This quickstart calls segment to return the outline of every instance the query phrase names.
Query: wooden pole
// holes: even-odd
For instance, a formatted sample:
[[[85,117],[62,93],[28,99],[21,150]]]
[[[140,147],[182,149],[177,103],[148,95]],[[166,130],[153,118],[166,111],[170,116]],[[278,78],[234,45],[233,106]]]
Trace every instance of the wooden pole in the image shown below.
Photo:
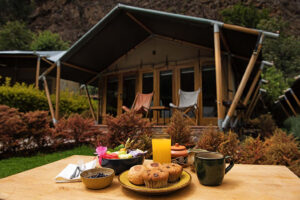
[[[291,87],[289,90],[297,103],[300,108],[300,101],[292,89]]]
[[[35,88],[38,89],[39,89],[39,81],[40,67],[40,63],[41,59],[39,55],[37,59],[36,73]]]
[[[92,116],[94,120],[95,122],[96,120],[96,116],[95,115],[93,106],[91,101],[90,96],[87,85],[84,85],[86,93],[86,95],[88,99],[90,110]]]
[[[248,118],[246,117],[250,114],[249,113],[253,106],[256,98],[258,95],[260,87],[260,84],[258,84],[252,97],[252,98],[251,102],[246,111],[245,117]],[[237,120],[239,118],[238,116]]]
[[[130,13],[126,12],[126,16],[127,15],[140,26],[147,32],[150,34],[154,34],[153,33],[150,29],[137,19]]]
[[[249,98],[250,100],[250,96],[251,96],[256,84],[257,84],[257,83],[259,79],[261,74],[264,67],[264,65],[268,65],[270,66],[274,64],[266,61],[262,61],[262,62],[258,71],[254,79],[246,96],[243,102],[243,104],[245,107],[248,103]]]
[[[56,123],[56,119],[55,119],[53,106],[51,100],[49,91],[47,81],[45,76],[43,76],[43,78],[42,78],[44,83],[44,87],[46,95],[48,102],[49,107],[51,116],[52,118],[52,120],[54,124]]]
[[[40,79],[44,76],[45,76],[51,72],[56,66],[56,63],[53,63],[52,65],[39,76],[39,80]]]
[[[75,65],[64,62],[62,62],[62,64],[67,66],[68,67],[82,71],[92,74],[96,74],[94,75],[98,74],[98,72],[88,69]]]
[[[56,84],[56,109],[55,116],[58,121],[59,119],[59,111],[60,95],[60,86],[61,70],[61,65],[59,60],[57,63],[57,69]]]
[[[248,115],[245,117],[248,119],[251,117],[252,113],[253,112],[255,107],[256,107],[258,101],[261,95],[261,92],[259,92],[255,99],[253,104],[249,111]]]
[[[287,95],[283,95],[283,97],[291,110],[293,113],[295,117],[297,114],[295,110],[286,96]]]
[[[220,39],[220,35],[219,26],[216,24],[214,24],[214,40],[215,58],[215,65],[216,81],[217,103],[218,121],[218,125],[221,130],[222,126],[222,122],[224,118],[223,106],[222,102],[223,102],[222,83],[222,73],[221,56]]]
[[[279,101],[278,101],[282,109],[287,116],[288,117],[290,117],[289,113],[287,111],[282,104],[280,98]]]
[[[241,97],[248,80],[253,69],[258,56],[262,47],[262,43],[264,36],[263,34],[259,36],[257,45],[253,52],[245,72],[240,83],[236,93],[234,97],[233,101],[230,107],[226,117],[222,124],[222,128],[226,128],[230,120],[230,119],[233,115],[239,101]]]

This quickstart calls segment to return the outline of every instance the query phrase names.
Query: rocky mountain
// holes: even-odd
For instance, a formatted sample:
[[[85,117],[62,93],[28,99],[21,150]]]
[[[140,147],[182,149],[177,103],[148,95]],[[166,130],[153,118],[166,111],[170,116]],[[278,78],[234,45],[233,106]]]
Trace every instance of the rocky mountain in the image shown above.
[[[114,7],[119,3],[141,7],[188,15],[212,19],[222,20],[220,15],[220,11],[241,1],[238,0],[124,0],[120,1],[116,0],[44,0],[42,1],[36,1],[36,7],[29,19],[30,28],[35,31],[48,29],[61,35],[64,40],[68,40],[72,43],[79,39],[80,37],[94,25]],[[273,16],[279,16],[290,23],[292,33],[300,36],[300,0],[243,0],[242,2],[247,5],[251,4],[258,8],[268,8]]]

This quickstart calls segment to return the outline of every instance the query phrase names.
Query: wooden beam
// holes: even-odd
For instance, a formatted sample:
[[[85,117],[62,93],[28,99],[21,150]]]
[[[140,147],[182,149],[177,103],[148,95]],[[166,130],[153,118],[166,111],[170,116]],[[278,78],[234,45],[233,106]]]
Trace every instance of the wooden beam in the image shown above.
[[[137,48],[143,44],[147,41],[153,37],[151,35],[145,39],[141,42],[139,43],[129,50],[124,54],[121,56],[111,64],[106,68],[109,68],[119,62],[120,60],[128,55],[132,52]],[[87,85],[95,81],[101,73],[101,71],[99,74],[94,77],[86,83]]]
[[[101,106],[103,95],[101,95],[101,91],[102,93],[103,88],[100,87],[103,86],[102,81],[101,83],[102,79],[99,78],[98,83],[98,100],[97,115],[97,123],[101,123],[102,119],[101,120],[102,108],[102,104]]]
[[[260,69],[259,69],[253,81],[252,82],[252,83],[248,92],[243,102],[244,107],[245,106],[247,105],[251,95],[252,95],[253,89],[254,91],[255,86],[259,80],[262,70]]]
[[[293,112],[294,116],[298,115],[297,114],[295,110],[286,96],[287,95],[283,95],[284,98],[292,112]]]
[[[140,26],[146,31],[150,34],[154,34],[153,33],[150,29],[137,19],[130,13],[126,12],[127,17],[128,16]]]
[[[247,83],[253,69],[256,61],[260,52],[262,47],[262,43],[264,36],[263,34],[259,36],[257,45],[254,50],[247,67],[245,72],[240,83],[236,93],[234,97],[233,101],[230,107],[226,117],[222,125],[223,128],[226,128],[229,122],[231,117],[232,117],[239,102],[245,87]]]
[[[122,113],[123,97],[123,74],[119,74],[118,77],[118,93],[117,98],[118,96],[117,101],[117,115],[123,114]]]
[[[50,61],[44,57],[41,57],[41,59],[51,65],[54,63]]]
[[[260,84],[258,84],[253,94],[252,98],[250,102],[250,104],[247,108],[247,110],[245,116],[247,117],[255,101],[255,99],[259,92],[260,86]],[[239,119],[239,116],[238,117]]]
[[[255,35],[259,35],[261,33],[257,30],[256,30],[240,26],[229,24],[223,24],[223,28],[233,30],[242,32],[251,34]]]
[[[261,95],[261,93],[259,92],[255,99],[253,104],[249,111],[249,112],[246,117],[247,119],[251,118],[252,112],[253,114],[254,109],[256,106],[259,99]]]
[[[39,81],[40,67],[40,63],[41,59],[39,55],[37,59],[36,73],[35,88],[38,89],[39,89]]]
[[[44,87],[46,95],[48,102],[49,107],[51,116],[54,124],[56,123],[56,119],[55,119],[53,106],[51,100],[49,91],[47,81],[45,76],[43,76]]]
[[[60,95],[60,86],[61,70],[61,65],[59,61],[57,64],[57,68],[56,83],[56,109],[55,116],[58,121],[59,119],[59,111]]]
[[[87,96],[89,104],[91,114],[95,122],[96,120],[96,116],[95,115],[93,106],[91,101],[90,96],[88,89],[88,87],[89,86],[85,85],[86,96]]]
[[[220,33],[220,37],[223,44],[228,53],[231,53],[229,46],[225,37],[223,33],[221,31]]]
[[[62,64],[67,66],[68,67],[82,71],[92,74],[93,74],[97,75],[98,73],[98,72],[88,69],[87,69],[83,67],[77,66],[69,63],[63,62],[62,63]]]
[[[300,108],[300,101],[292,89],[291,87],[290,90],[290,91],[298,105]]]
[[[223,105],[223,101],[222,82],[222,73],[221,54],[220,39],[220,35],[219,26],[216,24],[214,24],[214,40],[215,58],[215,66],[216,80],[216,84],[217,102],[217,106],[218,124],[219,128],[222,128],[222,122],[224,118]]]
[[[44,76],[45,76],[51,72],[56,66],[56,63],[54,63],[40,75],[39,78],[40,79]]]

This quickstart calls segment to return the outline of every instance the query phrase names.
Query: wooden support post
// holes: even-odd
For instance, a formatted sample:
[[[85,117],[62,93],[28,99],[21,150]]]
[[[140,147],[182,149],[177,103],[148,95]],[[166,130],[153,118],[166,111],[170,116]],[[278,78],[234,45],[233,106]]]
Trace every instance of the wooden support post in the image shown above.
[[[42,77],[44,83],[44,87],[46,95],[48,102],[49,107],[51,116],[52,118],[53,123],[56,124],[56,119],[55,119],[53,106],[51,100],[49,91],[47,81],[45,76],[43,76],[43,79]]]
[[[297,103],[300,108],[300,101],[292,89],[291,87],[289,90]]]
[[[284,107],[283,104],[282,105],[280,98],[279,101],[278,101],[282,109],[287,116],[288,117],[290,117],[289,113],[287,111]]]
[[[123,98],[123,76],[121,73],[118,77],[118,99],[117,103],[118,101],[117,106],[117,115],[118,115],[122,114]]]
[[[98,72],[88,69],[86,69],[86,68],[71,64],[64,62],[62,62],[62,64],[68,67],[82,71],[92,74],[97,75],[98,73]]]
[[[140,21],[134,17],[131,13],[127,12],[126,13],[127,17],[128,16],[141,27],[147,32],[150,34],[153,34],[153,32],[146,26]]]
[[[217,105],[218,121],[218,125],[221,130],[222,126],[222,122],[224,118],[223,105],[223,101],[222,82],[222,73],[221,56],[220,39],[220,35],[219,26],[220,25],[214,24],[214,40],[215,58],[215,65],[216,79]]]
[[[88,86],[86,85],[84,85],[85,89],[86,95],[87,96],[90,109],[91,114],[94,120],[95,122],[96,120],[96,116],[95,115],[93,106],[91,101],[90,96],[88,89]]]
[[[286,96],[287,95],[283,95],[283,97],[291,110],[295,117],[297,114],[295,110]]]
[[[36,73],[35,88],[38,89],[39,89],[39,81],[40,67],[40,63],[41,59],[39,55],[37,59]]]
[[[250,118],[253,112],[255,107],[256,107],[258,101],[261,96],[261,92],[259,92],[255,99],[253,104],[249,111],[248,115],[246,117],[248,120]]]
[[[245,72],[240,83],[237,91],[235,95],[232,103],[230,107],[226,117],[222,124],[222,128],[226,128],[230,120],[230,119],[233,115],[239,101],[241,97],[248,80],[253,69],[258,56],[262,47],[262,43],[264,36],[263,34],[259,36],[257,45],[253,52]]]
[[[60,86],[61,70],[61,65],[59,60],[57,63],[57,69],[56,84],[56,109],[55,116],[58,121],[59,119],[59,111],[60,95]]]

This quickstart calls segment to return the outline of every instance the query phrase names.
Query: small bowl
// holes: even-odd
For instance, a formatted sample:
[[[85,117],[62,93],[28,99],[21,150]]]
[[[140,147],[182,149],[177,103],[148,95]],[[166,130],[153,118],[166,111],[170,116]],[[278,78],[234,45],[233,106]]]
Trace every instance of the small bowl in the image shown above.
[[[112,183],[115,173],[113,169],[107,168],[97,168],[93,169],[87,170],[81,173],[80,176],[83,183],[87,188],[92,189],[100,189],[104,188],[108,186]],[[94,178],[88,178],[91,176],[99,174],[97,173],[102,173],[107,176],[104,177]]]
[[[114,170],[116,174],[117,175],[125,171],[130,169],[132,166],[137,165],[142,165],[144,161],[144,155],[143,155],[132,158],[124,159],[108,159],[102,158],[102,161],[101,166],[104,167],[114,169]]]

